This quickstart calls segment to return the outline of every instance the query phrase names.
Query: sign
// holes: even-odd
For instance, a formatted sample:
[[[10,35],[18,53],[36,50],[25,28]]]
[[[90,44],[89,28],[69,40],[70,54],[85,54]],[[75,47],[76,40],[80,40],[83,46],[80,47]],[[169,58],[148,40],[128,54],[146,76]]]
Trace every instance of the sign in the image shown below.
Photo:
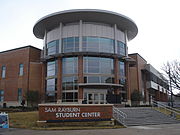
[[[9,128],[9,123],[8,114],[4,113],[0,113],[0,128]]]
[[[42,121],[53,122],[70,121],[98,121],[111,120],[112,116],[112,105],[107,104],[101,105],[86,105],[82,104],[72,105],[58,105],[56,104],[52,105],[44,104],[40,104],[39,107],[39,120]]]

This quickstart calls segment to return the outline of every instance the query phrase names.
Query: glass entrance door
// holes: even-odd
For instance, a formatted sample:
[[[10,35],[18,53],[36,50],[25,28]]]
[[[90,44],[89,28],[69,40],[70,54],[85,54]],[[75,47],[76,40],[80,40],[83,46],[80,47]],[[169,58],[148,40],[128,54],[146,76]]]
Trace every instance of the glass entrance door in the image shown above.
[[[106,102],[106,93],[101,93],[95,92],[91,93],[87,92],[89,93],[84,93],[84,100],[86,100],[86,103],[89,104],[105,104]]]

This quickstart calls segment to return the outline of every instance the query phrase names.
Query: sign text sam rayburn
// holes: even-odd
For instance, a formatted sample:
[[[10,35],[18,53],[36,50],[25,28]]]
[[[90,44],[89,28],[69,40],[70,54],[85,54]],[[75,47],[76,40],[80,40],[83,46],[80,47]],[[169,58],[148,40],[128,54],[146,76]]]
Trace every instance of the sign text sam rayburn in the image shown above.
[[[81,112],[81,109],[77,107],[71,107],[73,108],[67,107],[60,107],[56,108],[50,107],[45,107],[44,109],[46,110],[43,110],[47,113],[55,113],[57,119],[58,118],[72,118],[79,117],[88,118],[92,117],[96,118],[101,116],[101,113],[99,112]]]

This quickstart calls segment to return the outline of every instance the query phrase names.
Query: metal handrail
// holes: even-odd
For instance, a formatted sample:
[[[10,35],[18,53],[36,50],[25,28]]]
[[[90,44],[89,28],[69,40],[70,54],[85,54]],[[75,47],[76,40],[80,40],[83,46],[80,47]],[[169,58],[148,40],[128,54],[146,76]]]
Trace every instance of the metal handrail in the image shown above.
[[[113,106],[113,118],[123,125],[126,126],[125,123],[125,119],[127,118],[127,114],[126,114],[118,109],[118,108]]]
[[[157,102],[158,101],[153,101],[153,106],[157,106],[156,107],[165,109],[165,112],[169,111],[170,112],[170,116],[176,118],[177,115],[180,115],[179,111],[180,113],[180,110],[178,109],[176,109],[171,107]],[[160,112],[160,111],[159,110],[159,112]]]

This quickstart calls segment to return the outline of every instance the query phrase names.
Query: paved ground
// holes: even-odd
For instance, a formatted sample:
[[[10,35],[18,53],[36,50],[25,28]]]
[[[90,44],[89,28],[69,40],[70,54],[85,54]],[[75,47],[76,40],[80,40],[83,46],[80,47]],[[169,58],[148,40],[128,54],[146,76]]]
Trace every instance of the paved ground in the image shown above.
[[[161,125],[156,125],[140,126],[136,126],[120,129],[107,129],[89,130],[56,130],[52,131],[40,130],[33,130],[15,129],[0,129],[0,135],[180,135],[180,124],[165,124]]]

